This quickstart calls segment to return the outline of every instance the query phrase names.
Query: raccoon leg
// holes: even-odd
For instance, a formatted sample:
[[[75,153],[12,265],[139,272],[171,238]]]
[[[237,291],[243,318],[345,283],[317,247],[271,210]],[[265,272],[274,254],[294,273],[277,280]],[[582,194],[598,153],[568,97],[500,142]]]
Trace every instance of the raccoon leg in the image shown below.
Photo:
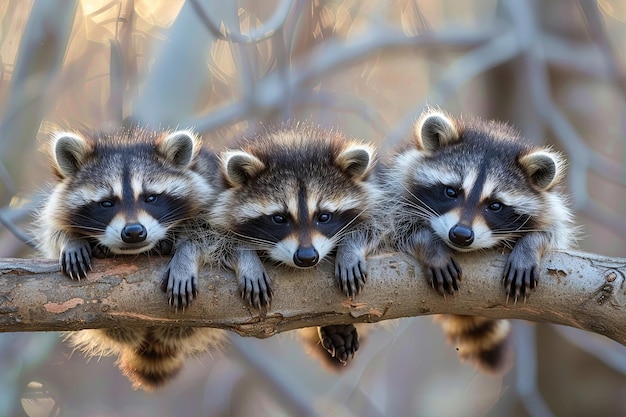
[[[345,241],[350,240],[344,238],[337,250],[335,264],[335,278],[338,286],[346,296],[356,296],[363,288],[367,279],[366,272],[366,260],[363,254],[364,250]]]
[[[180,307],[184,308],[189,305],[198,293],[198,278],[199,262],[197,249],[193,242],[186,240],[180,242],[162,274],[160,285],[161,290],[166,293],[170,305],[176,309]]]
[[[91,270],[91,264],[90,260],[91,254],[91,247],[88,241],[84,239],[70,239],[65,245],[62,251],[60,258],[61,267],[63,272],[72,279],[80,280],[82,278],[86,278],[87,270]]]
[[[541,233],[532,233],[524,236],[517,241],[513,249],[506,262],[503,280],[507,295],[514,298],[514,301],[523,296],[525,299],[529,294],[531,289],[535,288],[538,282],[539,274],[539,263],[544,244],[547,240]]]
[[[343,365],[346,365],[348,360],[354,356],[359,347],[359,342],[358,331],[352,323],[347,325],[334,325],[318,327],[318,332],[322,347],[328,352],[331,357],[335,359]]]
[[[412,253],[422,264],[429,284],[442,296],[446,293],[453,295],[455,291],[459,291],[459,283],[462,277],[462,269],[453,258],[450,251],[441,240],[437,240],[433,239],[432,233],[429,229],[423,228],[416,233],[411,237],[412,243],[409,245],[413,250],[408,253]]]
[[[241,297],[254,307],[257,308],[265,307],[269,309],[270,302],[273,295],[270,279],[260,259],[255,251],[247,248],[239,248],[236,261],[234,265],[241,292]]]

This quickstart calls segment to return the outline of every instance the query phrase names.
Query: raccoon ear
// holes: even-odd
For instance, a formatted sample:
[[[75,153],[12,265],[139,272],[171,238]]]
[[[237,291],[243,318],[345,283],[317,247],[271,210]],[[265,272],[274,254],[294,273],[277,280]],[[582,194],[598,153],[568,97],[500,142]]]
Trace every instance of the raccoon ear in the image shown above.
[[[366,175],[374,164],[375,152],[373,148],[369,146],[361,144],[352,144],[340,153],[335,159],[336,164],[343,170],[355,178],[360,178]]]
[[[171,133],[157,141],[157,151],[165,157],[168,161],[181,168],[187,167],[193,160],[197,152],[201,145],[201,141],[192,131],[186,130],[180,130]]]
[[[459,140],[459,133],[455,123],[452,118],[442,112],[436,111],[428,111],[423,113],[414,125],[414,139],[418,148],[426,152],[431,152]]]
[[[563,173],[563,159],[560,154],[549,150],[538,150],[519,158],[519,164],[530,180],[532,184],[540,190],[547,190],[551,188],[560,181]]]
[[[237,187],[243,184],[249,179],[256,177],[259,173],[265,169],[265,164],[252,154],[242,151],[227,151],[222,153],[221,159],[222,161],[223,171],[227,181],[233,186]]]
[[[52,146],[52,153],[57,173],[63,178],[74,175],[83,165],[88,156],[93,150],[93,146],[91,142],[84,138],[72,132],[58,132],[53,135]]]

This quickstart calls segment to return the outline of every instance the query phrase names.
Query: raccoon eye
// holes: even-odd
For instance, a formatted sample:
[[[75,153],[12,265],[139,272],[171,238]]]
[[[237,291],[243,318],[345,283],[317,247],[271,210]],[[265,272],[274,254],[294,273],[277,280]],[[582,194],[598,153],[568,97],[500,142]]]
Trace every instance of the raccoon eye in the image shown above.
[[[497,201],[494,201],[488,205],[488,209],[495,212],[499,211],[503,208],[503,204]]]
[[[99,205],[104,208],[109,208],[113,207],[114,204],[113,201],[109,200],[103,200],[99,202]]]
[[[144,201],[147,203],[153,203],[157,201],[158,197],[157,195],[153,194],[151,194],[146,197]]]
[[[446,196],[453,199],[458,197],[458,193],[456,189],[450,186],[446,186],[445,191]]]
[[[332,216],[331,215],[330,213],[320,213],[317,219],[319,223],[326,223],[330,221]]]
[[[271,220],[276,224],[283,224],[287,223],[287,217],[280,214],[274,214],[276,215],[272,215]]]

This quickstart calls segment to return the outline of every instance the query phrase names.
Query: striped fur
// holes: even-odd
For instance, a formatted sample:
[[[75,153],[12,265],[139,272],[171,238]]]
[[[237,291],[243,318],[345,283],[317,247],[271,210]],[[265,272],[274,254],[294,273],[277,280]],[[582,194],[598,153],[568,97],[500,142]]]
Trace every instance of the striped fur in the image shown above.
[[[251,137],[239,139],[220,155],[223,192],[219,193],[207,220],[214,229],[230,240],[217,246],[212,244],[204,252],[206,259],[220,259],[224,266],[235,271],[239,281],[242,297],[255,308],[268,308],[273,294],[271,280],[262,264],[264,260],[299,269],[312,268],[334,256],[336,285],[347,296],[354,296],[362,290],[366,280],[366,257],[376,246],[376,240],[380,233],[375,208],[381,193],[372,171],[375,160],[375,151],[372,146],[348,139],[338,132],[301,124],[296,126],[265,130]],[[328,327],[327,332],[345,334],[347,343],[339,342],[336,346],[324,338],[319,345],[344,364],[358,347],[358,339],[353,337],[351,332],[342,332],[352,325]]]
[[[423,264],[424,272],[433,288],[440,294],[452,294],[459,290],[463,271],[453,257],[456,252],[503,248],[511,250],[503,275],[507,298],[528,297],[538,281],[540,259],[547,249],[565,249],[575,243],[577,230],[572,224],[572,215],[567,205],[567,197],[559,190],[565,164],[560,154],[546,147],[537,147],[523,141],[517,132],[505,124],[473,118],[455,119],[440,111],[432,109],[424,112],[414,126],[414,141],[392,155],[382,170],[391,216],[390,242],[398,249],[414,256]],[[457,345],[460,355],[485,369],[495,371],[507,369],[510,356],[506,351],[509,324],[481,318],[456,316],[446,316],[440,320],[450,341]]]
[[[59,132],[54,135],[51,144],[52,168],[58,180],[39,214],[39,248],[45,256],[58,258],[64,273],[74,279],[86,278],[91,266],[91,258],[147,253],[168,254],[184,240],[187,223],[207,208],[215,189],[209,180],[212,168],[216,166],[216,156],[201,148],[201,141],[190,131],[152,131],[141,129],[124,129],[111,134],[100,132]],[[211,329],[150,327],[146,328],[96,329],[68,333],[70,343],[88,355],[119,355],[119,367],[131,380],[135,388],[154,389],[174,377],[184,363],[186,356],[205,351],[224,339],[224,331]],[[186,305],[195,295],[198,286],[189,275],[171,281],[187,291],[175,294],[177,304]],[[177,249],[171,262],[180,262]]]

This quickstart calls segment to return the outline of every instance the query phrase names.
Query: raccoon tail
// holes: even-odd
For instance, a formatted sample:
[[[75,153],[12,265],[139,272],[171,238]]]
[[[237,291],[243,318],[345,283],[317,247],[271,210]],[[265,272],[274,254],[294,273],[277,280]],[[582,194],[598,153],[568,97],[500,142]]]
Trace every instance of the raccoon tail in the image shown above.
[[[497,374],[506,373],[511,367],[513,363],[513,355],[510,340],[510,322],[506,320],[496,320],[474,316],[450,315],[439,315],[434,319],[441,324],[449,343],[455,346],[462,362],[470,362],[486,373]]]
[[[188,356],[204,352],[214,347],[219,347],[226,336],[225,331],[216,329],[187,327],[179,328],[157,327],[147,328],[129,328],[84,330],[70,333],[68,338],[73,346],[81,350],[85,355],[97,357],[119,355],[117,363],[124,375],[128,377],[132,384],[134,389],[142,389],[146,391],[152,391],[162,386],[174,378],[182,368]]]
[[[178,328],[154,327],[148,329],[140,345],[133,349],[128,348],[123,350],[119,357],[118,366],[132,383],[134,389],[142,389],[146,391],[154,391],[174,379],[183,367],[188,356],[201,353],[221,345],[226,336],[225,331],[216,329],[188,327]]]

